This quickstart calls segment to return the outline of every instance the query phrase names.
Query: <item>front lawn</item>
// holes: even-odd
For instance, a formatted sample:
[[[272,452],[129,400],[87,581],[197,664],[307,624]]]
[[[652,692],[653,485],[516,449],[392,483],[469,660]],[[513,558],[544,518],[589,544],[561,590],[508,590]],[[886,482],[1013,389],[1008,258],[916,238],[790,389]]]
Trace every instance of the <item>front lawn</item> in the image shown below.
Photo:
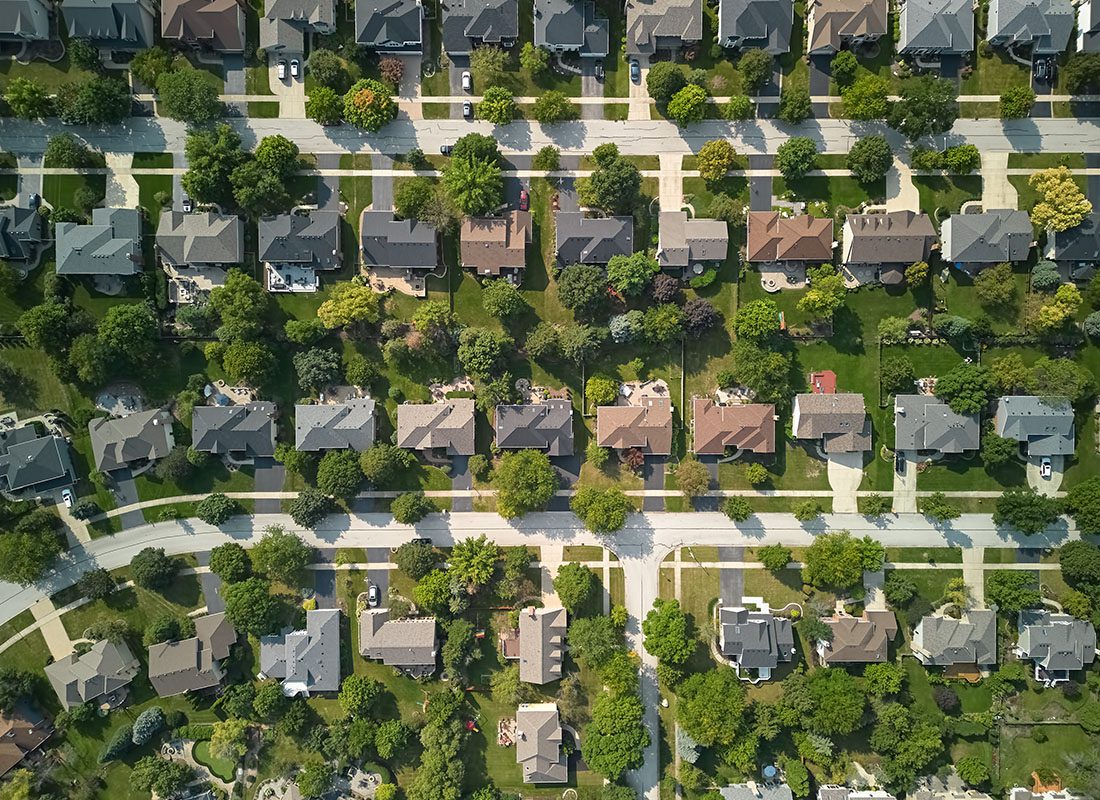
[[[913,175],[913,182],[918,191],[920,199],[920,210],[928,214],[938,227],[946,215],[958,213],[965,202],[972,200],[980,200],[982,192],[982,180],[980,175],[959,176],[943,175]]]
[[[971,61],[974,67],[972,73],[961,81],[960,95],[999,95],[1012,86],[1030,86],[1030,75],[1027,68],[996,49],[991,57],[972,56]]]
[[[197,575],[188,574],[175,577],[172,583],[161,592],[154,592],[137,586],[118,590],[106,598],[85,604],[62,615],[62,621],[71,639],[81,638],[86,628],[101,617],[124,619],[138,639],[151,621],[165,614],[182,617],[203,605],[202,591]]]

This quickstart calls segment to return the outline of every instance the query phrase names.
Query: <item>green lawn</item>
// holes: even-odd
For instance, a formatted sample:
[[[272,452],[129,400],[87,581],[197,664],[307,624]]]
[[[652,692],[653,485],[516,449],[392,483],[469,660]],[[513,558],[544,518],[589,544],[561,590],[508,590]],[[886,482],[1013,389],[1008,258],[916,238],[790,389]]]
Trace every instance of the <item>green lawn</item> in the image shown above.
[[[83,209],[75,209],[73,196],[75,192],[83,188],[91,190],[98,199],[96,203],[101,203],[105,195],[106,181],[106,175],[92,175],[71,174],[67,175],[42,175],[43,199],[53,207],[63,207],[83,211]]]
[[[971,62],[974,66],[973,72],[962,80],[960,95],[1000,95],[1005,89],[1015,86],[1030,86],[1030,76],[1027,68],[998,51],[988,58],[982,57],[972,58]]]
[[[963,203],[972,200],[980,200],[982,191],[982,180],[979,175],[969,176],[948,176],[914,175],[913,182],[920,195],[920,209],[929,215],[938,225],[948,215],[958,213]]]
[[[132,165],[134,169],[150,169],[173,168],[173,158],[171,153],[153,152],[138,152],[133,155]]]
[[[48,63],[42,60],[36,60],[28,64],[20,64],[12,58],[7,58],[0,60],[0,88],[4,88],[11,78],[20,77],[31,79],[43,85],[46,89],[54,91],[62,85],[86,77],[90,77],[90,73],[77,68],[71,64],[67,54],[57,63]],[[67,40],[67,35],[63,35],[63,39]]]
[[[63,615],[62,622],[71,638],[80,638],[87,627],[102,616],[125,619],[138,638],[150,622],[160,616],[168,614],[180,617],[203,605],[202,592],[198,577],[194,575],[178,575],[164,592],[156,592],[137,587],[121,589],[104,599],[88,603]]]
[[[1075,725],[1045,725],[1041,728],[1047,736],[1047,741],[1039,742],[1030,737],[1031,726],[1009,726],[1000,738],[997,750],[1000,784],[1004,786],[1030,786],[1032,772],[1041,769],[1051,769],[1061,774],[1069,772],[1068,763],[1071,758],[1091,756],[1100,744],[1098,737],[1091,736]]]
[[[211,459],[206,466],[195,471],[189,480],[181,484],[157,478],[152,470],[134,478],[140,501],[195,494],[208,494],[212,492],[245,492],[252,491],[254,487],[254,473],[252,467],[246,467],[229,472],[218,459]]]
[[[212,753],[209,741],[204,740],[194,743],[193,756],[198,763],[209,768],[214,775],[224,781],[230,782],[235,778],[236,768],[236,763],[227,759],[217,757]]]

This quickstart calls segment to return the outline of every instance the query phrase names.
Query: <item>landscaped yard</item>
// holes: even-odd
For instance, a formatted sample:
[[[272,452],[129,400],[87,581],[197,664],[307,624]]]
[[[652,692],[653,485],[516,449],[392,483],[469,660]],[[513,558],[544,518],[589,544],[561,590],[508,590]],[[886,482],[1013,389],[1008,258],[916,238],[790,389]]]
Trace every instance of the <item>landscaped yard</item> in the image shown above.
[[[234,780],[236,769],[236,764],[228,759],[216,757],[211,751],[210,742],[203,740],[195,743],[193,753],[195,760],[200,764],[208,767],[215,776],[227,782]]]

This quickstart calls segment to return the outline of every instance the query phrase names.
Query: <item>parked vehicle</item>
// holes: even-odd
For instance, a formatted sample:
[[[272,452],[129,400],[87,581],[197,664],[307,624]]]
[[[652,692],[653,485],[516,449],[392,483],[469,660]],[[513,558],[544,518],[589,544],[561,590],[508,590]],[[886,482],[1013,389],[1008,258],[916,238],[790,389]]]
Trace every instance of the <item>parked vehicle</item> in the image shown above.
[[[298,59],[293,59],[290,63],[290,73],[293,78],[298,78],[300,73],[300,63]]]
[[[433,543],[431,539],[426,537],[419,537],[411,540],[411,542],[415,544],[426,545],[432,545]]]
[[[379,587],[375,584],[370,584],[368,591],[368,603],[369,607],[374,608],[379,607],[381,598]]]
[[[1048,479],[1052,477],[1052,465],[1049,457],[1045,457],[1041,459],[1040,470],[1041,478]]]
[[[453,145],[448,144],[440,145],[440,153],[445,156],[449,156],[453,150]]]
[[[473,116],[473,108],[472,103],[468,100],[463,101],[462,107],[463,117],[470,120]]]
[[[604,66],[602,62],[596,62],[594,69],[594,75],[597,80],[602,82],[605,76]]]
[[[528,190],[524,189],[520,191],[519,200],[519,211],[529,211],[529,194]]]
[[[1047,63],[1045,59],[1036,59],[1033,63],[1033,75],[1036,80],[1045,80],[1047,76]]]
[[[188,197],[183,197],[182,208],[184,213],[191,213],[193,210],[193,203],[192,199]]]
[[[632,59],[629,64],[630,76],[631,81],[635,83],[639,83],[641,78],[639,61]]]
[[[61,492],[61,497],[65,507],[71,509],[74,504],[74,500],[73,495],[70,489],[64,488]]]
[[[472,92],[472,79],[470,71],[463,71],[461,75],[461,85],[463,90],[467,92]]]
[[[898,475],[904,475],[906,468],[906,459],[903,453],[895,453],[895,469]]]
[[[29,197],[29,205],[31,209],[38,209],[41,204],[41,196],[37,193],[32,193]]]
[[[279,80],[285,80],[287,75],[287,62],[284,60],[280,60],[277,65],[277,75]]]

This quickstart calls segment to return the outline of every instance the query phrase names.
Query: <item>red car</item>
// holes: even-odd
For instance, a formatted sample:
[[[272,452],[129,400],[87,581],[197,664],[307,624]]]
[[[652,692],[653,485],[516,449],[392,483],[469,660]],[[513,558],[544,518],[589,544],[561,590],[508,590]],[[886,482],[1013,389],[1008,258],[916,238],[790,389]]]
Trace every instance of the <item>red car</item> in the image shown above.
[[[519,211],[529,211],[529,192],[525,189],[521,191],[519,197]]]

